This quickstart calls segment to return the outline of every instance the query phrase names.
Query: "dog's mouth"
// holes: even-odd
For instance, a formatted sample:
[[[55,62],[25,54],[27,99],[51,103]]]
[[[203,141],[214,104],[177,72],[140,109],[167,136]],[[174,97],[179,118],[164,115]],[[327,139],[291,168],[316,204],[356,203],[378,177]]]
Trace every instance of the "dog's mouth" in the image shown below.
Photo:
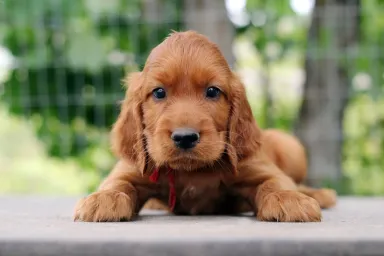
[[[195,144],[189,145],[187,142],[180,140],[176,137],[171,140],[161,133],[157,133],[156,136],[148,136],[149,148],[148,152],[154,161],[159,166],[168,166],[176,170],[187,170],[189,171],[203,168],[204,167],[212,165],[214,162],[219,160],[225,150],[225,143],[219,143],[225,139],[225,133],[211,134],[206,135],[206,133],[201,137],[197,139]]]
[[[173,169],[180,170],[184,170],[191,171],[202,167],[208,165],[210,161],[208,162],[203,160],[197,155],[192,151],[186,151],[184,152],[178,152],[170,159],[169,159],[167,163],[169,167]]]
[[[168,162],[168,164],[167,165],[174,170],[181,171],[194,171],[202,168],[208,165],[206,163],[198,161],[189,161],[184,163],[180,162]]]
[[[192,162],[201,161],[201,159],[197,154],[192,151],[181,151],[177,150],[179,151],[175,152],[169,161],[170,162],[175,162],[173,163],[180,162]]]
[[[202,156],[202,152],[191,150],[190,151],[176,150],[168,160],[167,165],[173,169],[178,170],[182,170],[191,171],[203,168],[208,166],[212,166],[215,163],[220,160],[224,152],[224,151],[220,153],[216,152],[211,154],[207,153]]]

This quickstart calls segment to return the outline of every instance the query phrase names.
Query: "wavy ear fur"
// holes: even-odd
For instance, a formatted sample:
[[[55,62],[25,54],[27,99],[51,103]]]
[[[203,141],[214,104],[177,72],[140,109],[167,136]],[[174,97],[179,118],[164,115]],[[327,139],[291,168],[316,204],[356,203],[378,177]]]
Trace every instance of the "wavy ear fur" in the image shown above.
[[[123,100],[121,110],[117,120],[112,129],[111,136],[112,134],[112,150],[116,156],[126,160],[135,164],[140,172],[144,174],[146,167],[146,158],[145,141],[143,133],[142,111],[141,106],[141,98],[142,76],[140,72],[131,73],[124,82],[128,88],[126,92],[125,99]]]
[[[237,165],[239,161],[257,153],[257,152],[260,147],[260,143],[261,131],[256,122],[253,116],[251,108],[246,96],[245,88],[238,77],[233,74],[231,85],[232,92],[231,93],[231,113],[228,128],[228,137],[229,145],[227,149],[228,156],[235,173],[237,173]]]

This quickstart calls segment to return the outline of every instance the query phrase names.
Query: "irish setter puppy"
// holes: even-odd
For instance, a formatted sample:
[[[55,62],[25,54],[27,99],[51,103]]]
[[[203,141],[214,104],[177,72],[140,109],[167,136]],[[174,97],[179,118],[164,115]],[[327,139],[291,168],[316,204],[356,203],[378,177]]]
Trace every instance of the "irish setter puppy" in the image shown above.
[[[151,52],[142,72],[132,73],[125,81],[127,88],[126,94],[119,117],[112,130],[112,148],[120,160],[96,192],[79,201],[76,206],[74,219],[82,221],[111,221],[132,220],[151,197],[168,204],[169,209],[176,214],[234,214],[246,211],[253,211],[259,220],[266,221],[301,222],[321,221],[321,207],[325,208],[334,205],[336,198],[334,191],[325,189],[317,190],[297,185],[305,178],[306,168],[305,151],[300,143],[293,137],[280,131],[270,130],[262,131],[257,125],[246,97],[245,89],[239,78],[231,71],[218,47],[204,36],[192,31],[174,32]]]

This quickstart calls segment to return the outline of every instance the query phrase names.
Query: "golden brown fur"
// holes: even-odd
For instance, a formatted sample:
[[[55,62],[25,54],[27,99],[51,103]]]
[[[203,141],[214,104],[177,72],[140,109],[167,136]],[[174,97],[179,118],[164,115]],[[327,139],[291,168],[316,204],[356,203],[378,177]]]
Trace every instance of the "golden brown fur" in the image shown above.
[[[98,191],[79,201],[75,210],[75,220],[90,221],[116,221],[133,219],[148,200],[154,197],[157,201],[150,202],[145,206],[153,208],[164,208],[169,195],[169,184],[165,173],[169,167],[175,171],[176,204],[173,213],[178,214],[232,214],[253,210],[259,220],[270,221],[321,221],[321,207],[326,208],[335,204],[336,196],[332,190],[315,190],[298,184],[304,179],[306,172],[306,160],[304,148],[293,136],[276,130],[261,131],[254,120],[251,109],[246,97],[245,89],[239,78],[232,72],[218,48],[204,36],[192,31],[172,34],[152,51],[142,72],[132,73],[125,82],[128,87],[119,117],[112,131],[112,146],[115,153],[120,159],[113,170],[100,186]],[[199,132],[200,140],[193,149],[186,151],[178,149],[170,138],[173,131],[181,127],[193,128]],[[215,85],[222,93],[215,99],[206,97],[206,88]],[[164,88],[167,96],[161,100],[154,98],[153,91],[160,86]],[[160,168],[160,176],[157,183],[151,182],[149,178],[156,168]]]

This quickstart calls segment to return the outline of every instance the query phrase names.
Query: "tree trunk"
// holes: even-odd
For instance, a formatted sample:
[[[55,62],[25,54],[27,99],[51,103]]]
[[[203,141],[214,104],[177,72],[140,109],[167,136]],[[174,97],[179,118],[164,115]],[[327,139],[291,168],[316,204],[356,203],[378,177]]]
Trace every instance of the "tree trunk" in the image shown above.
[[[350,78],[348,76],[348,70],[344,61],[348,54],[348,50],[358,42],[360,0],[317,0],[312,17],[312,23],[308,35],[308,44],[305,64],[306,76],[303,99],[300,111],[296,133],[307,148],[309,161],[309,171],[307,183],[314,186],[319,186],[326,182],[336,185],[341,184],[342,172],[343,116],[348,99]]]
[[[194,30],[208,37],[219,46],[224,56],[231,67],[233,67],[235,61],[232,49],[232,45],[235,31],[229,19],[228,18],[224,0],[184,0],[184,22],[186,29]]]

